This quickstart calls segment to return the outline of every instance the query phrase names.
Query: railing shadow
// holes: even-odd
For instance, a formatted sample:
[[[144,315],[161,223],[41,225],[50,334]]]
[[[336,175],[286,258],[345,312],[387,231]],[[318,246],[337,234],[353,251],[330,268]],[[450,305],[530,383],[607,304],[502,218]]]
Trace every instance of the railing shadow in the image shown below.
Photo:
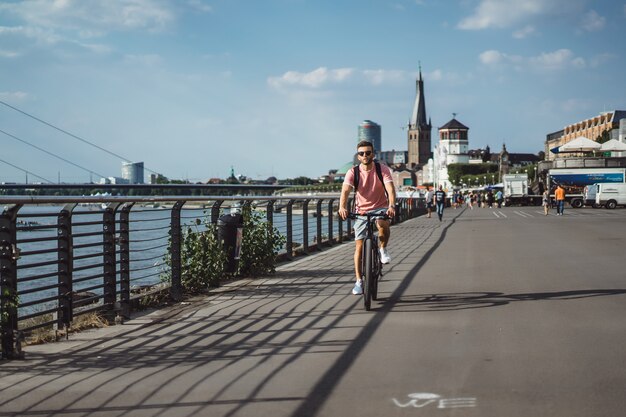
[[[340,267],[316,270],[284,271],[258,287],[253,284],[219,296],[175,308],[149,324],[86,343],[68,353],[29,353],[27,361],[16,361],[0,364],[0,379],[14,374],[12,387],[3,384],[0,393],[0,416],[81,414],[86,416],[108,414],[120,416],[141,412],[156,416],[176,410],[178,416],[202,414],[217,406],[231,410],[220,415],[236,415],[243,407],[260,402],[291,402],[291,407],[305,398],[294,396],[259,396],[263,388],[271,384],[293,364],[305,358],[322,354],[340,355],[353,340],[339,337],[345,331],[356,334],[361,326],[352,328],[343,320],[359,301],[347,293],[346,271]],[[232,397],[231,390],[238,391],[242,385],[251,387],[249,394]],[[137,384],[147,384],[129,397],[126,392]],[[160,397],[167,391],[167,401]]]
[[[455,311],[482,308],[505,306],[511,303],[527,301],[558,301],[618,295],[626,294],[626,289],[589,289],[584,290],[507,294],[500,292],[478,292],[456,293],[428,294],[404,295],[398,298],[390,298],[381,300],[381,304],[387,309],[396,311],[425,312]]]

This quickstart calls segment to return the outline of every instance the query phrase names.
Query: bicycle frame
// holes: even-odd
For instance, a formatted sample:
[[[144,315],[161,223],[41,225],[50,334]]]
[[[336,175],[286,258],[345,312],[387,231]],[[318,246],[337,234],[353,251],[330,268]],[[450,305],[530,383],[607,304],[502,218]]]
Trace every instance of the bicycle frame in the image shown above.
[[[351,217],[356,219],[357,216],[366,217],[366,236],[363,242],[361,258],[361,270],[363,282],[363,288],[364,304],[366,311],[370,311],[372,298],[375,302],[377,299],[378,281],[382,275],[382,265],[379,252],[378,237],[375,233],[374,228],[375,222],[380,219],[385,220],[389,217],[385,215],[375,215],[368,213],[364,215],[351,214]]]

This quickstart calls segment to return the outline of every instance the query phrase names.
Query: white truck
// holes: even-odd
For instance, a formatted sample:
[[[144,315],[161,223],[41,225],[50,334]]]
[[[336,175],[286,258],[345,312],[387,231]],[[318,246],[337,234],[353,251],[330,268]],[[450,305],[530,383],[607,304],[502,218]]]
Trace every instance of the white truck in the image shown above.
[[[595,201],[597,206],[603,206],[609,209],[615,209],[619,205],[626,206],[626,183],[600,183],[596,184],[596,192]]]
[[[533,204],[529,201],[528,188],[528,174],[504,174],[502,177],[502,184],[504,196],[504,204],[508,206],[517,204],[522,205]]]
[[[557,184],[563,185],[567,192],[566,199],[573,208],[578,208],[583,206],[586,198],[583,192],[584,187],[598,183],[625,183],[626,177],[626,168],[557,168],[549,170],[550,184],[552,188]]]

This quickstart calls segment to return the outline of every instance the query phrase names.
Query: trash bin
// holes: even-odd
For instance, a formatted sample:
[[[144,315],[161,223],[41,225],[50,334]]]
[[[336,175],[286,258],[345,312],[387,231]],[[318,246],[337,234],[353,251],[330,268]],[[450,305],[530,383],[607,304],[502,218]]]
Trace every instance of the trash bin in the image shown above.
[[[221,243],[226,255],[226,259],[225,272],[232,273],[236,271],[241,252],[243,228],[243,216],[237,212],[220,216],[217,222],[218,241]]]

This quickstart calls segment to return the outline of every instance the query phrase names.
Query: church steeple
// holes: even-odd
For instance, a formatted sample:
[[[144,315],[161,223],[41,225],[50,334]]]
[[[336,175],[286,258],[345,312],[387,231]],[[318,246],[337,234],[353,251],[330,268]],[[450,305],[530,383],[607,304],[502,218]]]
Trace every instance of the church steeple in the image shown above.
[[[416,95],[412,113],[409,121],[408,132],[408,164],[410,168],[417,168],[427,163],[428,159],[432,157],[431,150],[431,132],[432,126],[429,119],[427,122],[424,89],[424,83],[421,70],[421,62],[419,68],[419,75],[416,81]]]
[[[424,85],[422,77],[421,68],[420,64],[419,71],[419,77],[416,81],[416,96],[414,105],[413,110],[410,121],[410,129],[416,129],[422,126],[427,126],[428,124],[426,118],[426,111],[424,91]]]

